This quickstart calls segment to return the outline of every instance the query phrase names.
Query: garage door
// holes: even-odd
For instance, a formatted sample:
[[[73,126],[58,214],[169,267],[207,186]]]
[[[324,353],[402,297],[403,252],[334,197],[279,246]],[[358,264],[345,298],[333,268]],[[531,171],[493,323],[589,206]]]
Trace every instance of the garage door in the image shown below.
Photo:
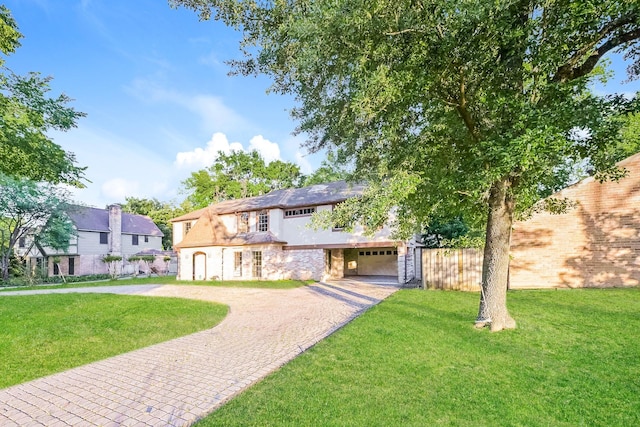
[[[390,248],[376,248],[358,249],[358,262],[357,275],[374,275],[397,276],[398,272],[397,261],[397,249],[392,247]]]

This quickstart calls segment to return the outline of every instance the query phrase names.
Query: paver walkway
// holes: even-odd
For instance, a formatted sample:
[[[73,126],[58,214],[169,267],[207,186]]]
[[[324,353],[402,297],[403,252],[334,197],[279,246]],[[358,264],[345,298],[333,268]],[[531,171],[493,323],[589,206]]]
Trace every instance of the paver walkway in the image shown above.
[[[397,285],[375,284],[344,280],[336,282],[317,284],[290,290],[277,290],[164,285],[158,286],[130,287],[128,291],[140,295],[180,297],[220,302],[230,306],[229,315],[214,328],[131,352],[19,385],[0,390],[0,426],[187,426],[210,413],[230,398],[295,357],[398,289]],[[91,292],[110,292],[106,287],[84,289]],[[124,293],[126,287],[110,287],[112,292]],[[79,289],[57,290],[70,293]]]

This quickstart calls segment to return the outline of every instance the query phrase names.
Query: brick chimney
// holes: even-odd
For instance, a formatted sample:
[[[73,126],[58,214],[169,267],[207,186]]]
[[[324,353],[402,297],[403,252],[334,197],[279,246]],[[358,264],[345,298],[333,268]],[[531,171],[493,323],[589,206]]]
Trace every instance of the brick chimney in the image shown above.
[[[110,243],[110,254],[115,255],[122,255],[122,210],[120,204],[114,204],[109,206],[108,205],[109,215]]]

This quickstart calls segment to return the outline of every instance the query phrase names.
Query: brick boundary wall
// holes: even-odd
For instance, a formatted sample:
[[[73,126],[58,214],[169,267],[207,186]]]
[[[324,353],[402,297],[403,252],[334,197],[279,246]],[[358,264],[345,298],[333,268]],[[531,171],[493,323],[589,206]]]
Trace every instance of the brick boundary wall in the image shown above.
[[[564,214],[536,213],[532,218],[514,225],[511,244],[510,285],[511,289],[534,288],[561,288],[631,286],[640,285],[640,153],[621,161],[618,165],[626,169],[629,174],[617,182],[609,181],[601,183],[589,177],[557,193],[551,197],[567,198],[578,204]]]

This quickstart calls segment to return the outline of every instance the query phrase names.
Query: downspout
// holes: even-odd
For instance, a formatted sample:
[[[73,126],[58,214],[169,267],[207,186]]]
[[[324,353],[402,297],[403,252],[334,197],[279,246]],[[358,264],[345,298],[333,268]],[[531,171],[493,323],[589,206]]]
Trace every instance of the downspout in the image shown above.
[[[405,247],[404,264],[404,284],[408,283],[407,282],[407,259],[409,248],[408,248],[405,243]]]
[[[220,280],[223,281],[224,279],[224,258],[225,248],[222,248],[221,251],[221,275]]]

